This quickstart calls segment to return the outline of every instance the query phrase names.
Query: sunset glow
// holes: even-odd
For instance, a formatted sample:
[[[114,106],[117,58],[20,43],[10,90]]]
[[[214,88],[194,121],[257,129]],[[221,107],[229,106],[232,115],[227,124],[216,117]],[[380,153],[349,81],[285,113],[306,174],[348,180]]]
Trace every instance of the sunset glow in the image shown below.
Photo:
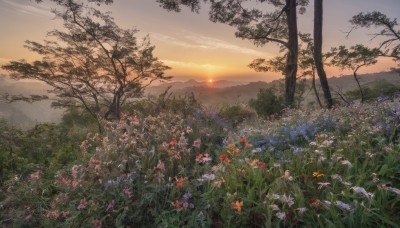
[[[222,80],[271,81],[282,77],[281,73],[271,72],[256,72],[248,67],[249,62],[257,58],[271,58],[280,55],[278,46],[273,43],[262,46],[255,46],[251,41],[239,39],[234,36],[236,29],[224,24],[209,22],[207,8],[202,9],[199,14],[193,13],[184,7],[181,13],[169,12],[161,8],[156,1],[130,0],[132,1],[115,1],[111,6],[101,6],[106,11],[110,11],[118,24],[124,28],[136,28],[140,30],[137,35],[139,40],[149,34],[152,44],[156,47],[154,53],[159,59],[172,68],[166,74],[173,76],[175,80],[186,80],[190,79],[203,80]],[[0,0],[0,15],[4,18],[0,22],[0,29],[4,32],[0,38],[0,64],[2,65],[12,60],[26,59],[30,61],[41,58],[23,47],[25,39],[40,42],[45,38],[48,31],[62,26],[61,21],[54,18],[50,11],[55,6],[45,1],[37,5],[35,1],[17,0]],[[344,32],[350,29],[349,19],[354,15],[362,11],[378,10],[393,18],[397,17],[400,10],[400,4],[398,0],[387,0],[384,4],[379,1],[369,0],[355,0],[351,1],[340,0],[324,2],[324,7],[329,10],[324,10],[324,36],[323,51],[328,51],[331,47],[343,44],[349,46],[359,43],[374,47],[379,43],[378,39],[371,40],[370,34],[374,32],[374,27],[369,30],[362,29],[354,30],[347,39]],[[311,0],[305,15],[299,15],[299,31],[312,34],[313,10],[313,4]],[[386,71],[397,65],[387,58],[379,61],[376,65],[363,69],[363,73]],[[327,67],[329,77],[349,74],[338,69]],[[340,9],[341,17],[336,15]],[[4,70],[0,74],[6,74]]]

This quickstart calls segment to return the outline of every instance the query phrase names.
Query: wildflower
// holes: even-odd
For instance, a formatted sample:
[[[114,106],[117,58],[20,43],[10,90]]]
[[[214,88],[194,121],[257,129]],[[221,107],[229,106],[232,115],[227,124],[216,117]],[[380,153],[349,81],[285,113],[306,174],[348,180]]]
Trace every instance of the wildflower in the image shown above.
[[[234,209],[235,209],[238,214],[240,214],[242,209],[243,203],[242,201],[235,201],[237,202],[232,202],[232,204],[231,204]]]
[[[374,196],[374,194],[366,191],[364,188],[355,186],[355,187],[350,188],[356,193],[361,194],[362,194],[369,199],[372,199]]]
[[[93,221],[93,226],[96,228],[101,228],[102,226],[102,224],[100,220],[97,219]]]
[[[87,204],[86,199],[84,198],[80,200],[80,203],[78,207],[76,208],[81,209],[82,209],[86,208]]]
[[[68,211],[64,211],[63,210],[62,215],[64,218],[68,218],[70,216],[70,212]]]
[[[285,219],[286,215],[284,212],[277,212],[279,213],[275,213],[277,214],[275,215],[278,219],[283,220]]]
[[[156,165],[155,169],[164,170],[165,170],[165,164],[161,161],[159,159],[157,166]]]
[[[331,140],[325,140],[321,143],[320,147],[325,148],[323,147],[328,147],[334,142]]]
[[[298,208],[296,209],[299,213],[300,214],[304,214],[307,209],[308,208],[303,207],[302,208]]]
[[[240,156],[240,153],[238,148],[235,148],[237,147],[233,144],[229,144],[227,147],[227,153],[232,154],[230,155]]]
[[[191,198],[192,198],[192,194],[189,192],[188,192],[184,194],[183,197],[184,200],[187,201]]]
[[[280,195],[276,194],[272,194],[271,198],[275,200],[280,199]]]
[[[352,166],[351,162],[347,160],[343,160],[342,162],[341,160],[341,164],[347,166],[349,169],[353,167]]]
[[[170,146],[174,146],[177,145],[178,142],[177,141],[175,138],[172,138],[169,144]]]
[[[313,198],[311,200],[310,198],[309,204],[310,202],[310,206],[313,208],[316,208],[320,206],[321,202],[319,199]]]
[[[125,195],[129,198],[131,198],[133,194],[129,189],[127,186],[126,189],[125,187],[123,191]]]
[[[182,209],[182,205],[183,203],[181,201],[177,200],[175,202],[171,202],[171,205],[174,206],[177,211],[181,211]]]
[[[351,206],[341,201],[336,201],[336,205],[341,209],[343,210],[350,211],[352,210]]]
[[[294,177],[290,176],[289,170],[285,170],[284,175],[282,177],[283,179],[291,181],[294,179],[292,178]]]
[[[205,181],[214,180],[215,178],[215,174],[205,174],[201,176],[203,177],[197,180],[201,181]]]
[[[229,162],[230,160],[227,155],[228,154],[223,154],[219,156],[219,160],[223,162]]]
[[[398,195],[400,195],[400,189],[399,189],[392,187],[387,187],[387,190],[391,192],[396,193]]]
[[[220,188],[223,183],[224,183],[224,179],[222,177],[222,179],[218,181],[214,181],[212,184],[212,186]]]
[[[61,214],[59,210],[54,210],[52,211],[48,211],[46,215],[47,218],[58,218]]]
[[[109,202],[107,206],[106,211],[112,210],[114,207],[114,200],[113,200]]]
[[[30,179],[33,181],[38,181],[40,178],[41,174],[40,170],[39,170],[31,174],[30,175]]]
[[[318,182],[319,187],[317,188],[320,189],[327,188],[329,184],[330,186],[330,183],[328,182]]]
[[[289,195],[290,196],[282,195],[281,199],[280,197],[281,202],[288,204],[289,208],[290,207],[294,204],[294,199]]]
[[[241,137],[239,141],[242,146],[243,146],[247,144],[247,139],[242,137]]]
[[[187,180],[187,177],[184,178],[182,177],[179,178],[175,177],[175,181],[177,189],[178,188],[182,188],[185,180]]]
[[[280,211],[279,207],[277,206],[279,205],[273,204],[269,206],[271,207],[270,208],[274,211]]]
[[[317,171],[316,171],[314,172],[313,172],[312,176],[315,177],[321,177],[326,175]]]
[[[201,147],[201,139],[199,139],[201,138],[197,139],[194,141],[192,146],[197,148],[200,149]]]
[[[204,154],[200,154],[196,156],[195,161],[199,163],[206,163],[212,160],[212,159],[208,153]]]

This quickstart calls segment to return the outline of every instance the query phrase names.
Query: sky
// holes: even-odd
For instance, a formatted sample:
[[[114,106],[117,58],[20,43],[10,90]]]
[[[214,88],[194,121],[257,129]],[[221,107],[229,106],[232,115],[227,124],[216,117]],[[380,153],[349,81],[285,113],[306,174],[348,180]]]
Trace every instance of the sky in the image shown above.
[[[150,36],[151,43],[156,46],[154,54],[172,69],[166,72],[169,75],[174,76],[174,80],[179,81],[191,79],[202,80],[269,81],[282,78],[282,74],[270,72],[256,72],[246,66],[255,58],[269,58],[279,55],[279,50],[276,44],[270,44],[260,47],[254,46],[249,40],[242,40],[234,36],[235,29],[224,24],[209,22],[207,6],[203,7],[199,14],[193,13],[186,9],[179,13],[169,12],[161,8],[155,0],[114,0],[114,5],[101,7],[106,11],[110,11],[115,19],[117,24],[123,28],[135,28],[140,30],[138,37]],[[53,6],[45,1],[39,5],[32,0],[0,0],[0,51],[0,66],[12,60],[25,59],[29,61],[41,58],[23,47],[25,40],[40,41],[46,38],[47,31],[62,27],[62,22],[54,17],[50,11]],[[352,16],[362,12],[379,11],[393,18],[399,17],[400,7],[400,0],[324,0],[324,26],[323,35],[324,39],[323,50],[328,51],[332,46],[345,45],[349,46],[360,43],[373,47],[378,45],[378,40],[372,40],[368,34],[379,31],[375,29],[360,29],[353,31],[347,39],[346,32],[350,30],[351,26],[348,22]],[[313,1],[311,0],[305,15],[299,15],[299,31],[303,33],[312,33],[313,23]],[[385,71],[397,65],[388,58],[381,58],[376,65],[362,69],[359,73],[369,73]],[[340,71],[339,69],[326,67],[328,76],[338,76],[352,73],[349,71]],[[254,3],[254,7],[264,7],[259,3]]]

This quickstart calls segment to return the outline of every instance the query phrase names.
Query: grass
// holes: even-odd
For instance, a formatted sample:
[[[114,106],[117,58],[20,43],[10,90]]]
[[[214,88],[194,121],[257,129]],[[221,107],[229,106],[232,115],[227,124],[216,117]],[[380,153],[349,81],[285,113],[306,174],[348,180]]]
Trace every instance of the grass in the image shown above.
[[[54,178],[45,177],[46,170],[43,168],[34,173],[7,181],[2,188],[4,196],[1,203],[0,224],[19,226],[78,227],[120,227],[274,227],[400,227],[400,148],[398,136],[400,119],[399,105],[396,101],[337,108],[331,111],[319,110],[308,111],[294,110],[287,111],[280,119],[267,121],[261,120],[244,123],[233,131],[228,131],[216,121],[189,115],[185,117],[167,112],[156,116],[126,115],[118,122],[106,122],[107,133],[103,135],[89,135],[81,145],[81,158],[59,170]]]

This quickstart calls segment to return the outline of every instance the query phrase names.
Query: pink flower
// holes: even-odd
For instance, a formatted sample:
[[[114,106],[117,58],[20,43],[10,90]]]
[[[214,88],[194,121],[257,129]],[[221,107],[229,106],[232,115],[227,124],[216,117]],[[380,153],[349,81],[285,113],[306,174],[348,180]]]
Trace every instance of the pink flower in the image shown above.
[[[107,206],[106,211],[112,210],[114,207],[114,200],[113,200],[109,202]]]
[[[123,191],[125,195],[129,198],[131,198],[133,194],[129,189],[127,186],[126,189],[125,187]]]
[[[159,159],[157,166],[156,165],[155,169],[165,170],[165,164],[161,161]]]
[[[87,204],[86,199],[84,198],[80,200],[80,205],[79,203],[78,209],[82,209],[86,208]]]
[[[193,147],[195,147],[199,149],[201,148],[201,139],[199,138],[200,139],[196,139],[193,144]]]
[[[102,224],[100,220],[97,219],[93,221],[93,226],[96,228],[101,228],[102,226]]]

